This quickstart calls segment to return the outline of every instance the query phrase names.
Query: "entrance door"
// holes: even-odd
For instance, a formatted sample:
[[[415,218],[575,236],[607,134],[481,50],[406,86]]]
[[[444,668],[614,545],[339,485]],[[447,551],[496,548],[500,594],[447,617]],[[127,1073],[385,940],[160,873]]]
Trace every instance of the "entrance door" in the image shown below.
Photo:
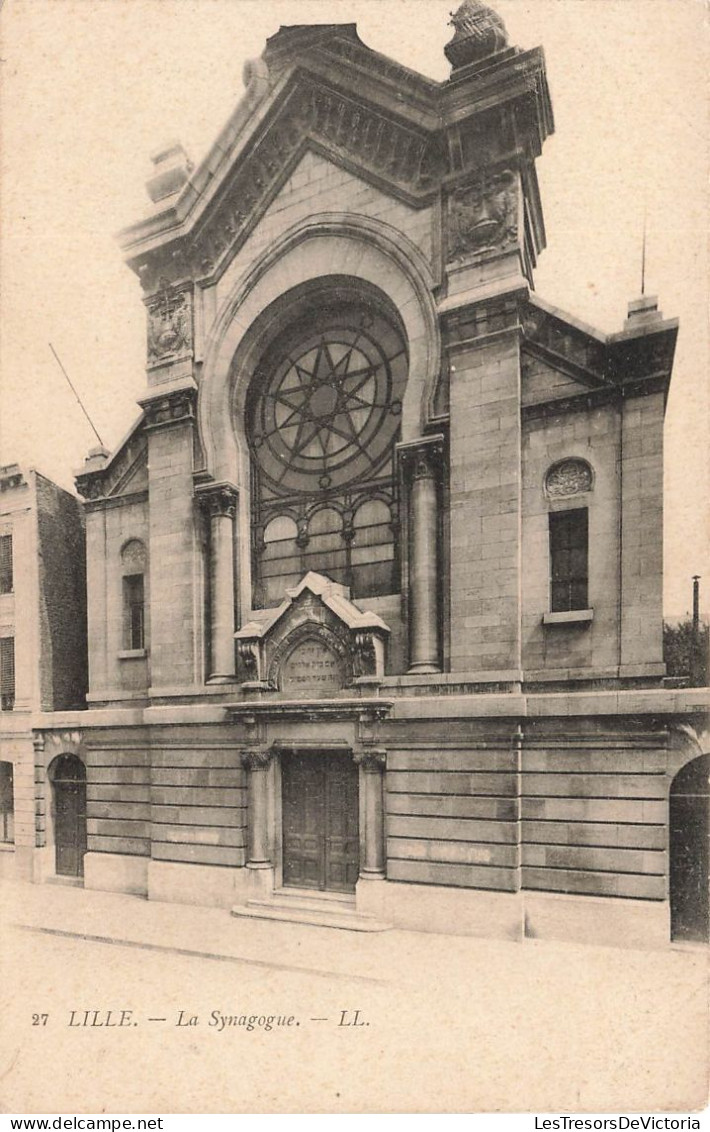
[[[55,806],[55,854],[57,875],[83,877],[83,860],[87,845],[86,822],[86,782],[84,765],[76,756],[60,756],[56,763],[53,779]]]
[[[710,755],[703,755],[693,760],[680,770],[671,785],[670,800],[670,883],[671,939],[706,942],[709,938],[710,907],[708,874],[710,826],[710,791],[709,787]]]
[[[347,892],[354,891],[359,869],[358,773],[356,766],[348,754],[304,753],[284,754],[282,762],[283,864],[283,884],[289,886]]]

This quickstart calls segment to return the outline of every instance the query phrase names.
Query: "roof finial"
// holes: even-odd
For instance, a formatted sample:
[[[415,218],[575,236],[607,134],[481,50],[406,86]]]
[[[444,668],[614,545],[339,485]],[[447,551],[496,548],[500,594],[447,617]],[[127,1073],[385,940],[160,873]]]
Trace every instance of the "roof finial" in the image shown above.
[[[508,46],[508,35],[501,17],[481,0],[463,0],[456,12],[452,13],[450,23],[455,29],[454,36],[444,48],[445,53],[454,69],[484,60],[502,50]]]

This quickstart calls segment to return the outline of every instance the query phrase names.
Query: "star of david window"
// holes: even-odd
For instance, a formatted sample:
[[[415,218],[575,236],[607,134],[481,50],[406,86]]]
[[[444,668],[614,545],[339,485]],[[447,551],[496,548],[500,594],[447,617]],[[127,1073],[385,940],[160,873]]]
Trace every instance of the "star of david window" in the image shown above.
[[[252,458],[253,484],[252,517],[255,586],[254,606],[274,604],[311,568],[349,586],[354,596],[392,592],[396,589],[394,443],[398,440],[408,364],[405,340],[395,321],[369,305],[349,301],[324,305],[322,298],[281,333],[262,358],[253,379],[247,409],[247,427]]]
[[[346,306],[339,310],[321,311],[307,331],[300,325],[281,347],[280,355],[255,406],[251,436],[255,457],[263,476],[277,495],[340,487],[372,473],[382,464],[398,429],[407,370],[406,350],[400,334],[381,316]]]

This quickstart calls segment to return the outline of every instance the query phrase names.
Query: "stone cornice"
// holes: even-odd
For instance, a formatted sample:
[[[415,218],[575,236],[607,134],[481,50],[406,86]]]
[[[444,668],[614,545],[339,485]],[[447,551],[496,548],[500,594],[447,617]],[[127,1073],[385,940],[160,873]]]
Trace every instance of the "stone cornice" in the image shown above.
[[[249,67],[247,92],[199,169],[186,173],[182,189],[158,201],[152,215],[118,235],[130,265],[138,274],[149,297],[167,283],[218,278],[308,148],[316,151],[413,207],[423,207],[435,201],[441,182],[451,175],[479,170],[493,159],[522,168],[525,186],[535,185],[531,164],[553,126],[541,51],[504,53],[504,58],[474,74],[438,84],[363,46],[352,25],[284,29],[270,40],[262,60]],[[528,204],[538,247],[544,242],[544,228],[535,191]],[[481,151],[475,121],[488,113],[485,136],[495,139],[494,154]],[[188,342],[188,318],[175,327],[170,321],[171,339]],[[459,140],[457,132],[465,127],[468,133]],[[453,140],[446,135],[451,127],[457,135]],[[467,120],[475,124],[471,135]]]
[[[523,353],[538,359],[583,386],[578,394],[524,407],[523,416],[533,418],[552,412],[572,411],[667,389],[671,376],[678,325],[677,320],[668,320],[607,336],[529,296],[524,288],[506,294],[483,296],[477,302],[473,294],[469,301],[449,310],[440,308],[444,322],[444,349],[450,353],[484,345],[491,335],[514,331],[519,334]]]

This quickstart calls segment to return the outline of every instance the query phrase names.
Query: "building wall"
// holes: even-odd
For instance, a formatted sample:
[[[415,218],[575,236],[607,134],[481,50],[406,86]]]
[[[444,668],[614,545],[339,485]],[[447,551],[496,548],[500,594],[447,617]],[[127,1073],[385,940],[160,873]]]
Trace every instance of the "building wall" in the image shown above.
[[[15,637],[15,702],[13,711],[0,711],[0,760],[12,762],[14,781],[14,846],[0,846],[0,870],[26,880],[41,875],[38,854],[42,815],[46,802],[47,784],[43,776],[36,777],[33,730],[40,712],[70,708],[82,705],[86,694],[86,616],[84,535],[79,500],[33,470],[23,472],[15,465],[0,469],[0,533],[13,536],[13,593],[0,595],[0,634]]]
[[[205,293],[204,334],[209,334],[212,319],[217,314],[249,267],[279,237],[298,222],[322,214],[359,214],[383,221],[404,234],[417,246],[429,262],[433,261],[434,212],[432,208],[415,209],[394,198],[316,153],[308,151],[297,165],[289,179],[276,196],[215,287],[214,294]],[[329,262],[323,264],[324,273],[339,273],[341,264]]]
[[[519,760],[515,724],[508,721],[448,720],[445,727],[442,720],[389,725],[386,786],[387,877],[395,881],[513,892],[519,890],[519,802],[518,791]]]
[[[354,894],[360,909],[375,873],[382,882],[382,910],[398,925],[520,935],[539,931],[556,899],[588,901],[579,926],[635,900],[631,920],[667,939],[667,798],[673,760],[662,718],[696,711],[658,694],[624,701],[621,680],[660,680],[662,420],[676,332],[644,297],[616,343],[531,297],[532,262],[545,243],[533,161],[552,125],[541,56],[510,52],[498,60],[484,113],[476,68],[460,72],[446,92],[408,76],[383,101],[379,56],[358,73],[377,153],[350,151],[342,168],[344,102],[322,139],[315,113],[308,150],[279,190],[279,105],[265,67],[253,70],[245,103],[201,170],[172,168],[177,197],[166,197],[160,168],[148,186],[163,202],[123,243],[146,290],[149,386],[140,427],[113,458],[94,453],[86,466],[91,705],[81,727],[88,782],[87,883],[191,902],[246,903],[248,892],[272,901],[280,885],[279,750],[337,750],[359,762],[360,842],[371,860]],[[326,293],[334,275],[401,322],[409,339],[409,387],[396,406],[402,423],[397,462],[402,593],[359,602],[391,627],[387,663],[363,629],[362,613],[341,596],[343,671],[359,673],[347,687],[327,690],[343,703],[288,705],[266,681],[275,645],[285,651],[289,628],[251,619],[250,478],[247,389],[270,343]],[[549,513],[584,506],[589,512],[589,619],[550,624]],[[121,550],[133,538],[147,546],[149,626],[144,656],[125,656]],[[547,496],[544,477],[553,464],[574,456],[594,471],[590,490],[565,498]],[[303,63],[321,80],[354,85],[320,31],[318,50]],[[131,447],[148,437],[148,479],[123,497]],[[295,51],[303,33],[284,30],[266,52]],[[230,201],[230,147],[244,196]],[[372,847],[384,814],[385,868]],[[239,672],[230,656],[234,627],[241,627]],[[313,594],[308,621],[315,631],[325,623]],[[414,591],[428,610],[411,629]],[[406,150],[429,163],[407,174]],[[578,680],[614,692],[576,693]],[[256,868],[246,869],[250,839]]]
[[[234,744],[234,728],[226,725],[153,727],[149,728],[117,728],[110,731],[89,731],[86,736],[88,852],[148,857],[157,861],[233,867],[245,864],[246,826],[246,780]]]
[[[104,508],[88,508],[86,513],[89,665],[91,702],[145,697],[149,681],[149,657],[120,655],[131,651],[126,648],[123,600],[123,577],[125,572],[121,557],[122,548],[131,540],[140,540],[146,547],[148,554],[147,600],[150,605],[150,540],[148,503],[144,498],[120,500]],[[151,620],[149,616],[147,632],[150,640]]]
[[[71,709],[84,705],[87,685],[86,602],[86,555],[82,513],[78,500],[37,473],[35,477],[38,530],[41,710]]]
[[[563,413],[550,412],[524,420],[522,464],[523,488],[522,554],[524,565],[522,587],[523,662],[526,680],[574,678],[583,675],[612,678],[618,674],[620,577],[619,556],[619,448],[620,416],[618,407],[606,406]],[[543,625],[542,617],[550,608],[549,514],[554,510],[587,507],[589,518],[589,606],[594,610],[591,624]],[[550,500],[544,492],[545,475],[554,463],[568,457],[580,458],[592,466],[593,490],[562,500]]]
[[[514,334],[493,336],[482,344],[452,352],[451,403],[449,431],[450,573],[445,583],[449,587],[451,671],[486,674],[503,679],[518,679],[521,665],[519,600],[521,580],[520,540],[521,476],[520,404],[520,364],[518,338]]]
[[[663,900],[667,897],[667,802],[670,783],[667,731],[647,719],[638,730],[633,720],[621,721],[598,718],[536,721],[528,729],[523,757],[521,787],[522,883],[525,888],[573,894]]]

